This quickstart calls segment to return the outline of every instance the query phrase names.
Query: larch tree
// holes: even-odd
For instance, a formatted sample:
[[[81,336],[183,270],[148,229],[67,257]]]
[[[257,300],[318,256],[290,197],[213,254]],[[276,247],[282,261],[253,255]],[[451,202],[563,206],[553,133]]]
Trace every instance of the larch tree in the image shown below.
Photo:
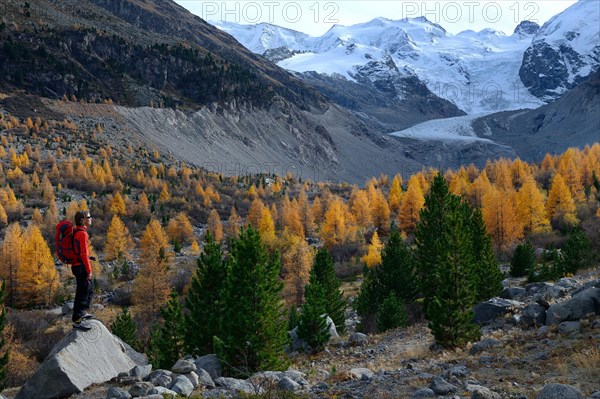
[[[524,180],[522,185],[516,196],[516,205],[517,215],[524,227],[525,234],[529,234],[542,232],[550,230],[550,222],[546,216],[545,203],[545,199],[543,194],[532,177]]]
[[[169,269],[173,256],[173,252],[169,243],[168,237],[161,225],[156,219],[152,219],[147,226],[142,236],[140,246],[140,254],[139,258],[140,268],[133,282],[132,295],[132,301],[138,308],[143,315],[153,321],[162,306],[168,299],[170,291],[169,282]]]
[[[8,218],[5,210],[1,203],[0,204],[0,225],[4,226],[7,225],[8,221]]]
[[[247,221],[247,225],[251,225],[255,228],[258,228],[261,218],[261,214],[262,210],[265,206],[263,202],[259,198],[255,198],[252,202],[248,212]]]
[[[18,286],[18,295],[17,302],[20,306],[35,305],[49,305],[53,300],[59,285],[58,273],[56,269],[54,259],[39,229],[36,225],[30,224],[23,234],[23,241],[21,257],[21,264],[17,272]]]
[[[207,229],[218,243],[223,239],[223,228],[220,217],[218,212],[213,208],[210,213],[208,218],[207,225]]]
[[[485,170],[483,170],[480,175],[476,177],[474,181],[470,184],[467,195],[468,200],[472,207],[482,207],[483,202],[483,198],[488,191],[490,190],[491,186],[489,179]]]
[[[220,244],[214,240],[211,234],[206,233],[204,249],[197,262],[197,266],[192,279],[191,284],[185,299],[185,307],[188,311],[185,315],[185,347],[187,352],[196,355],[204,355],[213,352],[213,337],[221,335],[220,325],[223,315],[222,290],[227,274],[227,270]]]
[[[242,221],[235,208],[236,207],[232,207],[230,215],[228,219],[227,234],[231,237],[237,238],[239,235],[241,225]]]
[[[136,214],[141,217],[148,217],[150,214],[150,205],[149,200],[145,192],[142,192],[139,197],[136,208]]]
[[[366,191],[362,190],[357,190],[352,193],[350,200],[350,207],[358,228],[364,231],[370,228],[372,224],[371,209],[368,196]]]
[[[112,199],[110,206],[110,212],[114,215],[124,215],[126,214],[126,210],[125,203],[122,196],[121,196],[119,192],[117,192]]]
[[[6,293],[7,303],[10,307],[14,307],[16,302],[18,283],[17,273],[21,265],[21,259],[23,243],[22,233],[20,225],[16,222],[13,222],[6,228],[4,240],[2,243],[2,261],[0,267],[0,277],[7,282]]]
[[[228,271],[222,295],[223,312],[228,316],[223,318],[221,325],[222,329],[216,343],[217,354],[230,374],[247,376],[259,370],[281,370],[288,366],[284,350],[286,339],[286,324],[281,322],[284,316],[280,295],[282,284],[279,280],[280,266],[278,252],[270,257],[257,231],[250,227],[241,231],[239,239],[232,242],[230,255],[228,261]]]
[[[281,230],[285,231],[286,229],[296,236],[304,238],[305,234],[304,228],[299,210],[298,203],[295,201],[290,201],[286,194],[283,198],[281,206]]]
[[[549,191],[548,198],[546,204],[546,217],[551,220],[556,219],[562,220],[566,223],[572,225],[577,224],[576,210],[575,203],[569,189],[566,184],[561,174],[557,173],[553,178],[551,187]]]
[[[304,230],[305,235],[309,236],[314,233],[315,227],[315,219],[313,213],[312,208],[308,200],[307,194],[304,188],[300,192],[298,198],[298,206],[301,220]]]
[[[261,210],[260,219],[257,227],[261,237],[264,244],[271,248],[275,242],[276,238],[275,233],[275,226],[273,217],[271,212],[268,207],[263,207]]]
[[[193,237],[193,227],[190,221],[185,212],[179,212],[173,219],[169,220],[167,227],[167,233],[172,242],[175,243],[182,244],[190,242]]]
[[[379,234],[383,236],[387,236],[390,228],[390,212],[388,204],[386,199],[384,195],[380,189],[377,189],[374,194],[370,199],[371,209],[371,213],[373,224]]]
[[[521,238],[523,234],[523,229],[522,220],[519,219],[516,211],[515,200],[516,195],[514,191],[503,191],[493,186],[484,197],[482,211],[484,220],[488,230],[492,237],[497,250],[505,250],[512,244]]]
[[[375,231],[372,236],[371,243],[368,247],[368,251],[366,255],[361,258],[361,260],[366,266],[370,268],[375,267],[381,263],[381,253],[383,246],[380,240],[377,232]]]
[[[131,259],[131,252],[135,246],[128,229],[118,216],[116,214],[112,219],[107,232],[105,248],[104,247],[106,261],[127,259]]]
[[[388,197],[389,206],[391,211],[398,213],[400,209],[402,197],[402,179],[400,173],[394,176]]]
[[[401,208],[398,214],[398,225],[401,230],[407,233],[413,233],[417,222],[419,221],[419,214],[425,202],[425,200],[419,180],[414,176],[412,176],[409,181],[406,193],[404,195],[402,201]]]
[[[284,282],[284,289],[283,294],[287,307],[293,306],[297,307],[301,306],[303,298],[305,285],[308,283],[314,256],[313,250],[308,244],[304,238],[296,235],[285,229],[278,241],[278,247],[281,253],[282,275]]]
[[[340,198],[336,198],[331,201],[325,214],[324,222],[322,228],[321,236],[326,247],[331,248],[332,246],[341,244],[347,242],[349,228],[348,223],[349,212],[347,210],[346,205]]]

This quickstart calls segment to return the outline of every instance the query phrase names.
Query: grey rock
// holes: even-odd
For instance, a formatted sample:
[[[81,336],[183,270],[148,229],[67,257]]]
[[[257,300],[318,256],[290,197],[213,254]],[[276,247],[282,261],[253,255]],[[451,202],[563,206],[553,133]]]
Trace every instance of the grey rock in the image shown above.
[[[493,347],[501,345],[501,342],[497,340],[493,339],[485,339],[481,341],[474,344],[470,350],[470,354],[473,355],[477,354],[481,352],[489,349]]]
[[[436,394],[441,395],[445,395],[450,394],[456,392],[457,387],[451,384],[446,381],[441,377],[435,376],[430,383],[429,388],[433,390]]]
[[[139,378],[142,380],[146,379],[150,374],[152,371],[152,365],[148,364],[149,365],[138,365],[131,369],[129,373],[130,376]]]
[[[182,374],[186,374],[190,372],[195,371],[197,368],[196,364],[193,361],[184,359],[181,359],[176,362],[176,364],[172,367],[171,371],[175,373]]]
[[[131,399],[132,397],[130,393],[123,389],[118,387],[110,387],[107,393],[106,399]]]
[[[368,339],[366,334],[360,333],[358,332],[351,335],[348,340],[349,345],[354,346],[363,346],[368,344]]]
[[[214,354],[210,354],[208,355],[202,356],[195,359],[194,362],[197,368],[198,369],[202,368],[208,372],[213,379],[220,377],[222,372],[221,363],[217,356]]]
[[[359,380],[367,381],[372,379],[374,377],[374,373],[370,370],[367,368],[351,368],[350,373],[356,377]]]
[[[525,289],[520,287],[508,287],[510,288],[505,288],[499,295],[501,298],[514,300],[520,297],[525,293]]]
[[[214,389],[202,392],[201,395],[202,398],[213,399],[234,399],[236,395],[232,392],[230,390],[226,389],[216,388],[218,389]]]
[[[525,286],[526,294],[530,296],[534,296],[532,295],[537,294],[543,295],[546,294],[546,293],[551,286],[550,284],[543,282],[536,282],[534,283],[530,283]]]
[[[549,384],[544,387],[537,396],[536,399],[583,399],[583,395],[578,389],[574,387],[569,385],[559,384]]]
[[[130,347],[117,337],[110,333],[106,327],[99,321],[95,320],[86,321],[93,328],[89,331],[73,330],[64,338],[55,345],[50,353],[35,373],[25,384],[17,395],[15,399],[26,399],[35,398],[42,399],[68,396],[81,392],[92,384],[100,384],[108,381],[116,377],[122,372],[128,373],[136,364],[146,364],[148,362],[140,363],[135,361],[146,357],[133,351]]]
[[[221,387],[238,392],[243,392],[251,394],[255,394],[259,392],[256,391],[260,391],[260,387],[244,380],[226,377],[219,377],[214,380],[215,384],[219,387]]]
[[[152,383],[148,382],[137,382],[129,389],[129,393],[130,393],[132,397],[136,397],[145,396],[151,393],[151,391],[154,387]]]
[[[455,366],[446,372],[446,376],[449,377],[454,376],[452,377],[464,378],[471,374],[470,373],[469,369],[465,366]]]
[[[193,371],[192,372],[184,374],[182,375],[185,376],[192,384],[194,389],[198,387],[199,385],[199,378],[197,373]]]
[[[306,374],[297,370],[291,368],[283,372],[284,375],[290,378],[301,385],[308,385],[307,381],[305,380]]]
[[[173,375],[171,371],[158,369],[154,371],[149,375],[148,379],[153,385],[158,386],[169,388],[172,384],[173,379]]]
[[[160,394],[147,394],[149,395],[139,397],[138,399],[164,399],[164,397]]]
[[[294,392],[298,391],[302,389],[302,386],[295,381],[290,378],[286,376],[283,376],[279,381],[277,384],[278,388],[282,389],[282,390],[290,392]]]
[[[546,325],[556,325],[563,321],[572,321],[579,320],[593,314],[600,314],[600,288],[590,288],[590,289],[580,292],[567,301],[551,305],[546,314]]]
[[[544,306],[537,304],[531,304],[526,306],[522,311],[520,322],[521,325],[527,327],[537,327],[545,324],[546,318],[546,309]]]
[[[595,391],[597,392],[591,393],[593,394],[586,399],[600,399],[600,391]]]
[[[161,395],[161,397],[173,398],[174,399],[177,397],[177,392],[161,386],[157,386],[159,387],[155,387],[151,390],[150,394],[157,394]]]
[[[62,305],[61,312],[62,310],[62,315],[67,315],[72,314],[74,305],[74,302],[72,301],[68,301],[70,302],[66,302]]]
[[[322,381],[318,383],[313,387],[314,390],[319,391],[325,391],[329,389],[329,385],[325,382]]]
[[[194,387],[190,381],[185,375],[180,375],[176,377],[171,386],[170,389],[180,395],[187,397],[191,394],[194,389]]]
[[[564,321],[566,322],[561,322],[558,327],[558,331],[563,334],[569,334],[576,333],[581,331],[581,325],[579,322],[575,321]]]
[[[208,388],[215,388],[216,386],[212,378],[208,372],[206,370],[202,369],[197,369],[196,373],[198,377],[198,385]]]
[[[578,285],[578,281],[577,280],[573,278],[564,277],[560,279],[555,283],[555,286],[566,288],[568,290],[572,290],[576,289]]]
[[[478,385],[474,385],[468,384],[466,388],[471,394],[471,399],[501,399],[501,395],[498,394],[485,387]]]
[[[600,279],[592,281],[590,281],[586,283],[582,286],[573,291],[572,295],[573,297],[584,291],[585,291],[591,288],[600,288]]]
[[[568,295],[569,290],[567,288],[555,284],[555,285],[549,288],[548,291],[548,296],[553,299],[558,300],[564,298]]]
[[[432,389],[428,388],[423,388],[418,390],[414,393],[413,394],[411,398],[415,399],[426,398],[435,398],[436,396],[435,392]]]
[[[478,324],[485,324],[499,317],[509,313],[524,306],[522,302],[506,299],[496,297],[482,303],[476,305],[473,310],[474,314],[473,321]]]

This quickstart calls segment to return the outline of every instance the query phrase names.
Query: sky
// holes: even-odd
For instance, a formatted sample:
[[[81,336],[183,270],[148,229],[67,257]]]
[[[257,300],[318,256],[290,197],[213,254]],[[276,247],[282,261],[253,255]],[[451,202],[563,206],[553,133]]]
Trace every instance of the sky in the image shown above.
[[[179,4],[207,21],[215,21],[219,20],[244,24],[255,24],[261,22],[268,22],[319,37],[335,24],[348,25],[364,22],[380,17],[397,20],[402,18],[424,16],[429,20],[439,24],[450,33],[455,34],[468,29],[478,31],[485,28],[490,28],[510,35],[521,20],[531,20],[541,25],[549,19],[578,1],[576,0],[546,0],[538,1],[516,0],[481,1],[466,0],[450,1],[446,0],[408,1],[393,0],[379,1],[357,0],[325,1],[308,0],[286,1],[268,0],[246,1],[220,0],[211,1],[189,0],[174,0]]]

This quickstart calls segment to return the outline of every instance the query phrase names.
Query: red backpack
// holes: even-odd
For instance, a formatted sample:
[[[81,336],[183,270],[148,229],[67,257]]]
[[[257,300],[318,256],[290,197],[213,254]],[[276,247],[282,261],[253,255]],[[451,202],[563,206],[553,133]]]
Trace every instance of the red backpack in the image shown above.
[[[77,231],[83,230],[83,228],[79,227],[74,228],[73,224],[68,220],[63,220],[56,225],[55,243],[56,245],[56,253],[59,259],[64,263],[69,264],[73,264],[78,261],[80,253],[75,249],[74,236]]]

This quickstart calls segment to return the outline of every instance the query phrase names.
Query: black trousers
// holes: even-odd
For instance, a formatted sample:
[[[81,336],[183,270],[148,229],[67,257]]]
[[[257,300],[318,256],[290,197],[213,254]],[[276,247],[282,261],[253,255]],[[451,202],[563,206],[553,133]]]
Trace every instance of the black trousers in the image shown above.
[[[79,320],[86,312],[84,311],[90,307],[93,295],[93,283],[90,278],[88,281],[87,272],[84,265],[77,266],[72,266],[71,269],[73,274],[76,278],[76,290],[74,302],[73,314],[72,318],[73,322]]]

